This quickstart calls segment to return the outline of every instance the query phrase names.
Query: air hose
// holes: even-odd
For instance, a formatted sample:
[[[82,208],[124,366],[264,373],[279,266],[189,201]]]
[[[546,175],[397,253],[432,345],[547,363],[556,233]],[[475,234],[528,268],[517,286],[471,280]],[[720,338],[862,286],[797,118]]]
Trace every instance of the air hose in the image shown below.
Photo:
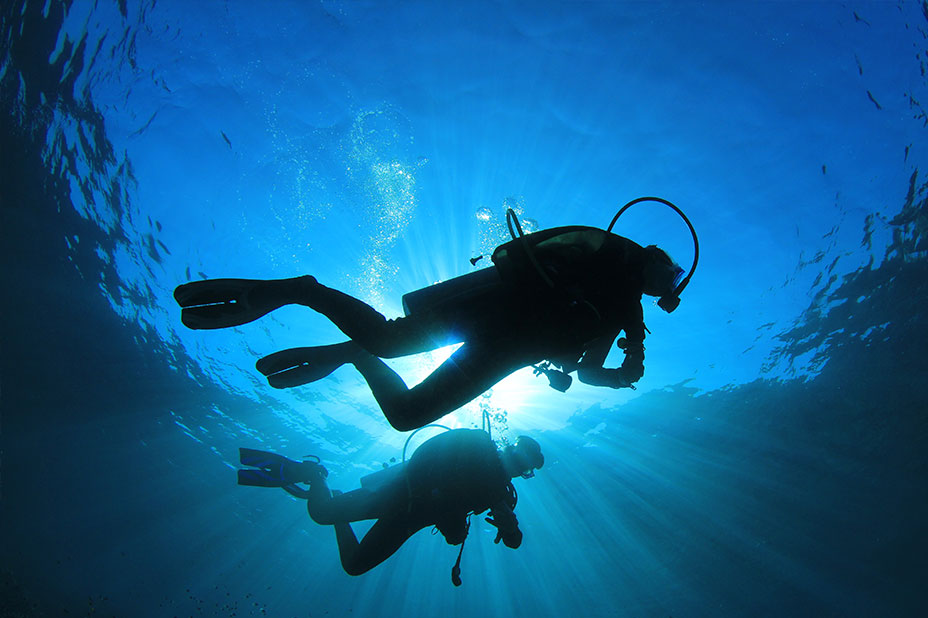
[[[533,250],[526,239],[516,214],[512,208],[508,208],[506,213],[507,225],[513,240],[521,239],[521,244],[528,258],[542,279],[550,288],[556,287],[547,274],[537,261]],[[518,232],[518,237],[516,234],[516,229]]]
[[[688,218],[681,209],[671,202],[663,198],[647,196],[649,197],[640,197],[630,201],[623,206],[615,215],[606,229],[607,232],[611,232],[619,217],[628,209],[635,204],[648,201],[656,202],[664,204],[671,208],[681,217],[688,227],[693,238],[694,246],[694,259],[688,274],[686,276],[674,290],[672,296],[678,297],[687,286],[698,264],[699,252],[699,248],[698,237],[692,224]]]
[[[402,463],[406,463],[406,454],[408,446],[412,438],[420,431],[427,428],[434,427],[445,429],[445,430],[450,432],[451,428],[447,426],[433,423],[434,424],[428,424],[418,428],[409,435],[404,445],[402,453]]]
[[[699,257],[699,247],[698,238],[692,223],[679,207],[664,198],[647,196],[634,199],[625,204],[615,215],[605,231],[610,233],[621,215],[632,206],[638,203],[650,201],[664,204],[673,209],[683,219],[691,233],[694,244],[694,257],[693,262],[687,275],[675,289],[673,295],[678,296],[685,289],[696,269]],[[546,284],[553,288],[553,283],[538,262],[525,236],[517,216],[512,208],[508,208],[506,214],[507,227],[513,239],[522,239],[521,243],[530,261]]]

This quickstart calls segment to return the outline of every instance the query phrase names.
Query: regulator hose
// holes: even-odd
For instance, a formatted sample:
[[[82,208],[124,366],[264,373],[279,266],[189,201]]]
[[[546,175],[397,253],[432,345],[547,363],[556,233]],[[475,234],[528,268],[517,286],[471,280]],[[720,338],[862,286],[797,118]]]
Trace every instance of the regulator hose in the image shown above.
[[[649,196],[634,199],[625,204],[615,215],[606,229],[607,232],[611,232],[619,217],[628,209],[635,204],[648,201],[661,203],[666,205],[673,209],[683,220],[690,230],[694,244],[694,257],[693,262],[687,275],[673,291],[673,296],[679,296],[688,284],[697,266],[699,257],[699,248],[698,237],[692,224],[688,218],[681,209],[671,202],[662,198]]]

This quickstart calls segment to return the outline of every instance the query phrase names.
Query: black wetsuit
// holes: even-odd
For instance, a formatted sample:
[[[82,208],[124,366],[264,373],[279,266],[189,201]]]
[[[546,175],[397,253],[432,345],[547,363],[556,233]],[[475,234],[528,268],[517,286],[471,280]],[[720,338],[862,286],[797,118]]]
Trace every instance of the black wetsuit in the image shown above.
[[[642,376],[644,327],[641,304],[644,249],[632,241],[596,228],[572,226],[545,230],[516,239],[498,247],[492,256],[499,279],[484,285],[401,318],[389,320],[364,303],[341,292],[317,284],[301,303],[322,313],[371,356],[352,361],[366,379],[391,425],[402,431],[419,427],[463,406],[513,372],[547,359],[577,372],[582,382],[611,387],[627,386]],[[463,345],[427,378],[411,389],[379,359],[406,356],[463,341]],[[602,366],[616,337],[624,330],[629,345],[622,369],[606,369]]]
[[[588,375],[601,368],[612,342],[623,330],[634,351],[623,367],[632,383],[643,374],[643,353],[638,350],[644,339],[644,325],[641,304],[644,249],[633,241],[597,228],[570,226],[549,229],[524,237],[530,247],[527,251],[522,238],[505,243],[494,252],[493,259],[507,287],[520,295],[529,307],[530,323],[539,339],[539,347],[544,347],[543,359],[582,362]],[[605,354],[590,358],[591,346],[606,341]],[[602,374],[602,385],[613,386],[606,374]]]
[[[479,430],[458,429],[443,433],[425,442],[390,480],[372,489],[360,489],[332,497],[324,480],[313,482],[308,497],[308,512],[316,523],[336,525],[340,553],[345,570],[353,575],[365,572],[390,556],[414,533],[428,526],[436,525],[450,544],[461,544],[466,534],[466,519],[469,513],[481,513],[489,509],[504,522],[514,506],[509,475],[505,472],[496,446],[487,433]],[[359,544],[346,523],[370,519],[378,519]],[[505,544],[516,548],[521,541],[521,534],[516,526],[504,532]]]

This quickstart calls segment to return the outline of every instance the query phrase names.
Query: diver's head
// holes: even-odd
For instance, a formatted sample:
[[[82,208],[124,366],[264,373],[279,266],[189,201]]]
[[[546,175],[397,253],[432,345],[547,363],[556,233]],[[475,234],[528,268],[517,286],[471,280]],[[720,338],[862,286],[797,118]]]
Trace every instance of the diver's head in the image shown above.
[[[645,248],[645,261],[643,269],[643,293],[651,296],[662,297],[668,297],[673,296],[676,289],[679,284],[684,272],[682,268],[672,260],[668,254],[654,245],[650,245]]]
[[[522,435],[518,437],[515,443],[506,447],[503,451],[502,458],[505,467],[510,477],[521,476],[526,479],[534,476],[534,469],[540,469],[544,463],[544,457],[537,441],[530,437]]]

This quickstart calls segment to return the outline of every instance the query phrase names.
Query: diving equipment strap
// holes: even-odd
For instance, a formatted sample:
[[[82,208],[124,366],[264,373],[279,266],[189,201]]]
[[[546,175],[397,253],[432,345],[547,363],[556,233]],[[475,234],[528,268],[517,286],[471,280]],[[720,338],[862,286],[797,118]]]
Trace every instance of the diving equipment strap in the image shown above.
[[[451,577],[453,585],[456,587],[460,586],[462,583],[460,576],[461,571],[460,566],[465,542],[469,533],[470,523],[470,515],[468,515],[465,529],[464,540],[462,540],[457,559],[451,571]]]
[[[552,289],[556,287],[550,278],[538,262],[533,250],[525,236],[515,212],[512,208],[508,208],[506,215],[508,228],[513,240],[520,238],[524,252],[544,283]],[[518,233],[518,237],[513,228],[513,222]]]

